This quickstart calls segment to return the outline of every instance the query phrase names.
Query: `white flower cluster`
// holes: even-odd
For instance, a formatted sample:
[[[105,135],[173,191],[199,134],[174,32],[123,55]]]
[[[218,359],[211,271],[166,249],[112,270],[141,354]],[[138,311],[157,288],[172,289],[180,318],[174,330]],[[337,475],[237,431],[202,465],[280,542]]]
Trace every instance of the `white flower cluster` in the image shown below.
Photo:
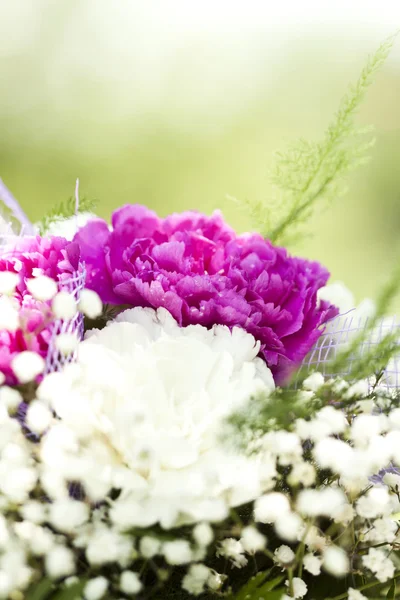
[[[400,409],[394,406],[372,414],[364,382],[324,381],[320,374],[309,375],[297,395],[300,405],[318,406],[318,397],[331,398],[309,417],[294,419],[288,428],[280,428],[276,421],[272,430],[258,433],[249,453],[225,439],[227,418],[235,411],[246,412],[256,396],[269,403],[276,392],[271,373],[258,357],[259,347],[252,336],[240,329],[217,326],[210,331],[200,326],[180,328],[166,310],[132,309],[121,314],[103,330],[90,332],[85,341],[79,344],[77,362],[45,377],[33,396],[25,399],[18,390],[4,385],[0,386],[0,598],[19,599],[47,576],[57,586],[68,586],[86,600],[140,598],[150,580],[159,590],[170,577],[190,596],[235,591],[235,574],[262,559],[284,598],[307,598],[313,578],[343,578],[352,571],[363,569],[368,581],[385,584],[396,576],[400,477],[393,468],[400,465]],[[350,600],[363,600],[363,592],[354,586],[346,591]],[[391,463],[392,468],[373,485],[374,476]],[[96,312],[90,293],[83,300]],[[343,398],[347,409],[336,404]],[[376,391],[375,403],[382,405]]]

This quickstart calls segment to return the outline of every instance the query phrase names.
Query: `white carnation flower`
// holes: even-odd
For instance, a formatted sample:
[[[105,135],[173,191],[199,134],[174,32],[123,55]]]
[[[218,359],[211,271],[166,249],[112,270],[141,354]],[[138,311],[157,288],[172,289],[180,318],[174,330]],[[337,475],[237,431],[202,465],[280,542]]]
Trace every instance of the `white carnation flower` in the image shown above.
[[[124,490],[110,511],[113,521],[120,530],[150,526],[159,522],[165,529],[185,522],[202,521],[219,521],[227,516],[229,508],[251,501],[270,488],[275,475],[275,460],[269,452],[250,457],[239,454],[220,440],[226,418],[235,410],[244,408],[252,395],[260,392],[269,393],[274,387],[272,375],[266,365],[258,360],[259,345],[250,334],[241,329],[216,326],[210,330],[198,325],[181,328],[166,310],[136,308],[126,311],[101,331],[92,331],[90,337],[79,346],[78,364],[68,365],[57,379],[57,385],[46,386],[46,378],[41,387],[55,412],[76,437],[89,465],[91,455],[93,467],[85,470],[84,476],[74,471],[74,478],[82,481],[87,491],[87,479],[96,476],[105,484]],[[43,462],[54,461],[54,444],[41,453]],[[65,477],[71,479],[71,465],[65,461],[68,473]],[[62,471],[63,463],[58,455],[57,464]]]

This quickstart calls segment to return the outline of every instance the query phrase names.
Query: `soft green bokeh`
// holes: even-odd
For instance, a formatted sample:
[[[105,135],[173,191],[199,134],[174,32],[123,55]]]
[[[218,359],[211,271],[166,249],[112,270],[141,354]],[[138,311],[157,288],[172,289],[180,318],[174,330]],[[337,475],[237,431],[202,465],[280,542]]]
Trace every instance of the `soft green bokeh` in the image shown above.
[[[271,73],[271,60],[279,64],[265,83],[260,79],[257,94],[249,94],[241,106],[222,118],[219,102],[229,102],[223,85],[216,89],[208,110],[183,112],[179,121],[179,99],[187,84],[184,74],[180,80],[178,64],[173,83],[173,93],[165,87],[157,92],[148,111],[135,105],[135,94],[127,87],[126,94],[132,94],[132,109],[115,113],[112,97],[107,95],[107,86],[77,76],[68,88],[68,102],[61,102],[46,90],[46,64],[50,60],[47,45],[18,55],[0,57],[0,70],[3,86],[0,102],[0,174],[33,219],[39,218],[43,212],[72,194],[76,177],[80,178],[81,194],[98,200],[98,213],[107,217],[114,208],[126,202],[144,203],[163,214],[184,209],[196,209],[207,212],[220,207],[230,222],[241,232],[252,227],[248,217],[227,197],[265,199],[267,208],[271,192],[267,175],[273,152],[299,136],[315,138],[321,136],[349,83],[356,80],[365,57],[364,47],[351,55],[338,36],[329,40],[295,40],[287,47],[283,56],[270,57],[265,51],[265,73]],[[392,62],[378,77],[366,100],[359,118],[360,124],[375,124],[376,141],[369,165],[350,177],[348,194],[313,219],[308,228],[312,236],[296,244],[292,251],[323,262],[331,271],[333,279],[344,281],[354,292],[358,300],[365,296],[374,297],[400,255],[399,233],[400,227],[400,112],[398,106],[400,90],[400,70]],[[32,93],[34,99],[17,109],[21,97]],[[241,95],[240,76],[233,91]]]

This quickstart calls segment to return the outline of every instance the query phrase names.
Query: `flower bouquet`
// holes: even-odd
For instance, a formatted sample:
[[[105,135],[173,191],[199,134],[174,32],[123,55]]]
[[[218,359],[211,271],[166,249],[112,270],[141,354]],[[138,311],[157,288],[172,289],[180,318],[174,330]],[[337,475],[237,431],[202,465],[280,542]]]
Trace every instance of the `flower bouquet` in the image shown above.
[[[92,214],[92,207],[76,199],[33,226],[3,183],[0,190],[4,204],[0,260],[0,598],[15,600],[187,599],[286,600],[292,598],[344,600],[398,597],[400,494],[400,416],[397,358],[399,334],[396,321],[383,316],[400,284],[396,273],[375,305],[368,302],[343,316],[350,294],[339,285],[327,285],[329,273],[321,264],[292,256],[283,245],[308,218],[316,203],[338,194],[344,174],[361,161],[370,144],[353,125],[354,114],[375,73],[388,55],[393,39],[380,46],[343,102],[322,143],[301,142],[278,157],[271,176],[279,193],[279,212],[260,205],[249,205],[261,232],[237,235],[217,211],[210,217],[190,211],[161,218],[144,206],[128,204],[114,211],[110,224]]]

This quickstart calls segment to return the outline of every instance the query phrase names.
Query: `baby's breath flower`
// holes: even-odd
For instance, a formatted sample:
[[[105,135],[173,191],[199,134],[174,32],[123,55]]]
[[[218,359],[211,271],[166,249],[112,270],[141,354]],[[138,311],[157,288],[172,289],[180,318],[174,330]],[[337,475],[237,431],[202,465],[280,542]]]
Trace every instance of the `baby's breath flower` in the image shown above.
[[[367,380],[361,380],[351,385],[343,395],[344,399],[353,399],[368,396],[369,388]]]
[[[257,499],[255,503],[255,520],[264,523],[275,523],[280,518],[290,511],[290,506],[288,498],[284,494],[277,492],[271,492]]]
[[[155,556],[160,552],[161,548],[161,542],[157,539],[153,537],[149,536],[145,536],[141,538],[139,546],[141,555],[145,558],[151,558]]]
[[[0,330],[11,332],[15,332],[19,328],[20,324],[19,317],[19,313],[17,308],[13,300],[5,296],[0,296]]]
[[[84,313],[87,317],[91,319],[95,319],[101,315],[102,311],[102,302],[99,296],[95,291],[87,289],[83,289],[80,296],[79,306],[79,310]]]
[[[173,541],[165,542],[162,547],[162,552],[164,556],[166,561],[171,565],[180,565],[189,563],[192,559],[192,553],[190,545],[186,540],[175,540]]]
[[[72,294],[71,294],[66,291],[60,291],[54,298],[52,302],[52,309],[55,316],[60,319],[67,320],[71,320],[75,315],[77,311],[77,308],[75,300]]]
[[[45,563],[47,574],[53,579],[57,579],[61,577],[65,577],[71,575],[75,572],[74,556],[71,550],[61,545],[57,545],[50,549],[46,556]]]
[[[390,507],[389,503],[390,499],[387,489],[383,487],[373,487],[357,501],[356,506],[357,514],[364,518],[369,519],[378,517],[386,514]]]
[[[395,473],[385,473],[384,477],[383,478],[383,483],[396,490],[400,490],[400,475],[399,475]]]
[[[288,484],[294,487],[301,484],[305,487],[308,487],[314,484],[316,477],[316,472],[314,466],[310,463],[305,461],[301,461],[294,464],[290,473],[287,478]]]
[[[297,513],[293,512],[289,512],[284,514],[282,518],[280,518],[275,522],[274,526],[277,533],[281,539],[291,542],[293,542],[297,540],[304,526],[303,521]]]
[[[67,532],[73,532],[78,527],[84,524],[89,517],[89,507],[84,503],[76,500],[62,499],[53,502],[49,509],[49,521],[58,531]]]
[[[0,295],[12,295],[15,291],[16,287],[19,282],[19,275],[16,273],[8,271],[0,271]]]
[[[330,518],[333,511],[337,510],[347,504],[347,500],[343,492],[339,488],[329,487],[319,489],[312,489],[302,490],[299,494],[297,500],[297,508],[300,514],[311,517],[322,516]]]
[[[42,434],[49,426],[51,422],[53,417],[51,411],[40,401],[36,400],[31,403],[28,407],[26,418],[26,423],[28,428],[34,433],[38,434]]]
[[[101,600],[104,596],[107,590],[108,586],[108,580],[104,577],[100,576],[93,579],[89,580],[85,586],[84,591],[85,600]]]
[[[208,523],[199,523],[194,527],[193,532],[193,537],[196,542],[199,546],[206,547],[213,541],[214,535],[212,528]]]
[[[386,554],[383,550],[374,548],[370,548],[367,554],[362,557],[362,561],[364,566],[370,570],[375,575],[378,580],[383,583],[387,581],[393,577],[395,569],[393,562],[388,558]]]
[[[247,559],[244,555],[244,548],[241,542],[233,538],[227,538],[222,540],[219,547],[217,551],[217,556],[222,556],[226,558],[230,559],[235,567],[240,568],[244,567],[248,563]]]
[[[324,383],[324,378],[322,374],[318,372],[315,372],[308,376],[303,382],[303,387],[306,391],[307,390],[314,392],[317,392]]]
[[[266,545],[266,537],[259,532],[255,527],[251,526],[247,526],[242,530],[241,537],[240,541],[244,549],[248,553],[253,554],[264,549]]]
[[[46,520],[47,510],[47,506],[38,500],[30,500],[23,505],[20,510],[21,514],[24,519],[33,523],[38,524],[42,523]]]
[[[277,548],[274,552],[274,555],[277,562],[284,566],[288,566],[289,565],[293,562],[295,558],[295,554],[289,546],[285,545],[281,545],[281,546]]]
[[[19,391],[8,386],[2,386],[0,390],[0,403],[4,405],[9,412],[14,412],[23,401],[23,399]]]
[[[143,588],[142,584],[140,581],[138,574],[132,571],[125,571],[121,574],[119,586],[122,592],[128,595],[136,594]]]
[[[33,380],[45,370],[45,361],[40,355],[35,352],[29,351],[23,351],[15,356],[12,360],[11,366],[14,373],[20,383],[27,383]]]
[[[192,595],[197,596],[203,593],[210,576],[210,569],[202,564],[195,564],[190,566],[188,572],[184,577],[182,581],[182,588]]]
[[[303,564],[305,569],[311,574],[315,576],[319,575],[321,571],[322,560],[318,557],[312,554],[306,554],[303,559]]]
[[[336,546],[329,546],[325,551],[323,557],[323,565],[325,570],[332,575],[336,577],[343,577],[349,572],[350,562],[348,557],[344,550]]]
[[[300,578],[296,577],[294,577],[292,581],[293,593],[293,597],[296,598],[302,598],[306,595],[308,590],[307,586],[304,581]],[[289,581],[285,581],[286,585],[289,586]]]
[[[210,570],[210,573],[207,582],[207,584],[210,589],[214,591],[219,591],[222,586],[224,582],[227,578],[227,576],[219,573],[214,570]]]
[[[59,352],[65,356],[72,354],[77,348],[78,344],[78,339],[76,333],[63,333],[56,336],[55,342],[55,346]]]
[[[36,300],[43,301],[47,301],[52,299],[56,295],[58,290],[56,281],[45,275],[41,275],[39,276],[28,280],[26,284],[28,290]]]

